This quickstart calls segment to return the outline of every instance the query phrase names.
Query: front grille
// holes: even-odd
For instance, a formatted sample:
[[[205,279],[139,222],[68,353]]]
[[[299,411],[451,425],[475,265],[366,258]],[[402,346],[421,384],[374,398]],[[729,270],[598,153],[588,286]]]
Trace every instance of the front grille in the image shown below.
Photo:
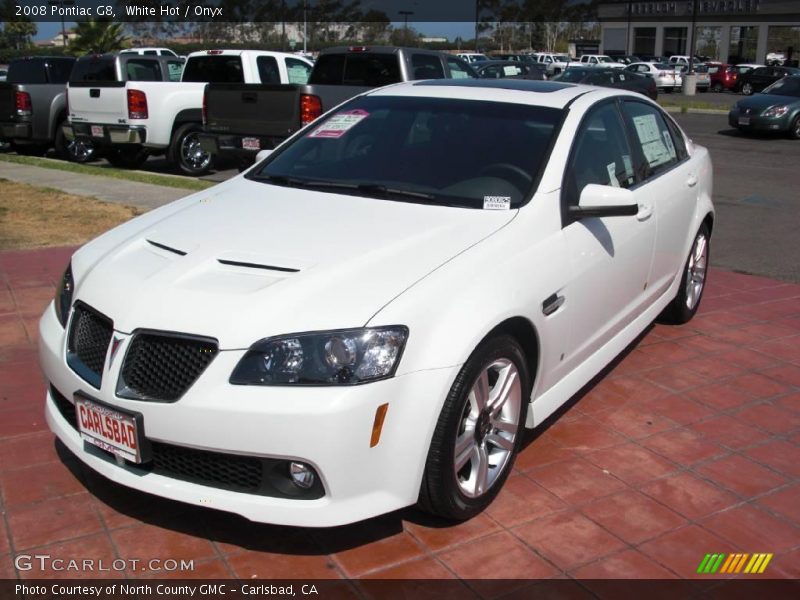
[[[113,321],[84,304],[79,302],[75,306],[70,328],[67,347],[67,361],[70,367],[82,378],[98,389],[100,388],[107,349],[113,333]]]
[[[209,365],[219,350],[215,339],[183,336],[176,334],[156,332],[140,332],[135,335],[126,354],[117,388],[117,395],[131,399],[170,402],[178,400],[191,386]]]
[[[129,467],[143,473],[152,472],[163,476],[220,489],[266,496],[311,500],[324,497],[324,490],[318,475],[311,489],[302,491],[289,484],[285,476],[286,461],[276,459],[260,458],[202,450],[153,441],[151,445],[151,461],[144,464],[127,463]],[[78,430],[74,404],[51,385],[50,394],[60,413],[74,430]],[[111,459],[111,454],[91,446],[93,452]]]

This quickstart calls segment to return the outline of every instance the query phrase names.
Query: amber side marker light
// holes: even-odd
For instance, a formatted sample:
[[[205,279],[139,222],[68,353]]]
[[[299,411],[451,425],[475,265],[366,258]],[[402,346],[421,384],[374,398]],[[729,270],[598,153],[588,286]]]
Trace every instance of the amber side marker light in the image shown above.
[[[386,414],[388,410],[388,402],[379,406],[376,410],[375,416],[373,424],[370,445],[371,448],[376,446],[379,442]]]

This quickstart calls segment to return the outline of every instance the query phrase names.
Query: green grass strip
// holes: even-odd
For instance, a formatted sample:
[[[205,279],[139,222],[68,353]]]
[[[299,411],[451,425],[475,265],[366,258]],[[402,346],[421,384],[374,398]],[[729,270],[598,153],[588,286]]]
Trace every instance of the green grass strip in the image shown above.
[[[186,177],[168,176],[137,171],[132,171],[110,167],[103,167],[57,160],[9,154],[0,154],[0,160],[13,163],[46,168],[79,174],[99,176],[169,187],[197,191],[206,190],[216,184],[212,182],[203,181]]]

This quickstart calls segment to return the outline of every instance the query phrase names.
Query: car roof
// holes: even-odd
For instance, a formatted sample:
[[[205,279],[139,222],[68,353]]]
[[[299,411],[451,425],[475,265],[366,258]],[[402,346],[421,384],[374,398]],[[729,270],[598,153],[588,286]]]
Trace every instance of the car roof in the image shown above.
[[[573,84],[556,81],[543,81],[503,78],[505,79],[442,79],[408,82],[391,85],[368,92],[371,96],[397,96],[426,97],[475,100],[534,105],[562,109],[579,97],[586,94],[594,94],[598,99],[622,94],[637,96],[618,89]]]

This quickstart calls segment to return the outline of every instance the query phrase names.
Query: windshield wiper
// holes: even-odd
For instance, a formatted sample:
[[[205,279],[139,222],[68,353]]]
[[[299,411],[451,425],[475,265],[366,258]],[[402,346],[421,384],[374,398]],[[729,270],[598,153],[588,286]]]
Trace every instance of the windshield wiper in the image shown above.
[[[277,185],[291,187],[302,187],[306,180],[299,178],[294,178],[282,175],[253,175],[249,177],[256,181],[261,181],[271,183]]]
[[[396,196],[431,201],[435,200],[435,196],[428,193],[389,187],[381,184],[371,183],[355,183],[320,180],[302,180],[297,186],[305,188],[356,191],[367,195]]]

